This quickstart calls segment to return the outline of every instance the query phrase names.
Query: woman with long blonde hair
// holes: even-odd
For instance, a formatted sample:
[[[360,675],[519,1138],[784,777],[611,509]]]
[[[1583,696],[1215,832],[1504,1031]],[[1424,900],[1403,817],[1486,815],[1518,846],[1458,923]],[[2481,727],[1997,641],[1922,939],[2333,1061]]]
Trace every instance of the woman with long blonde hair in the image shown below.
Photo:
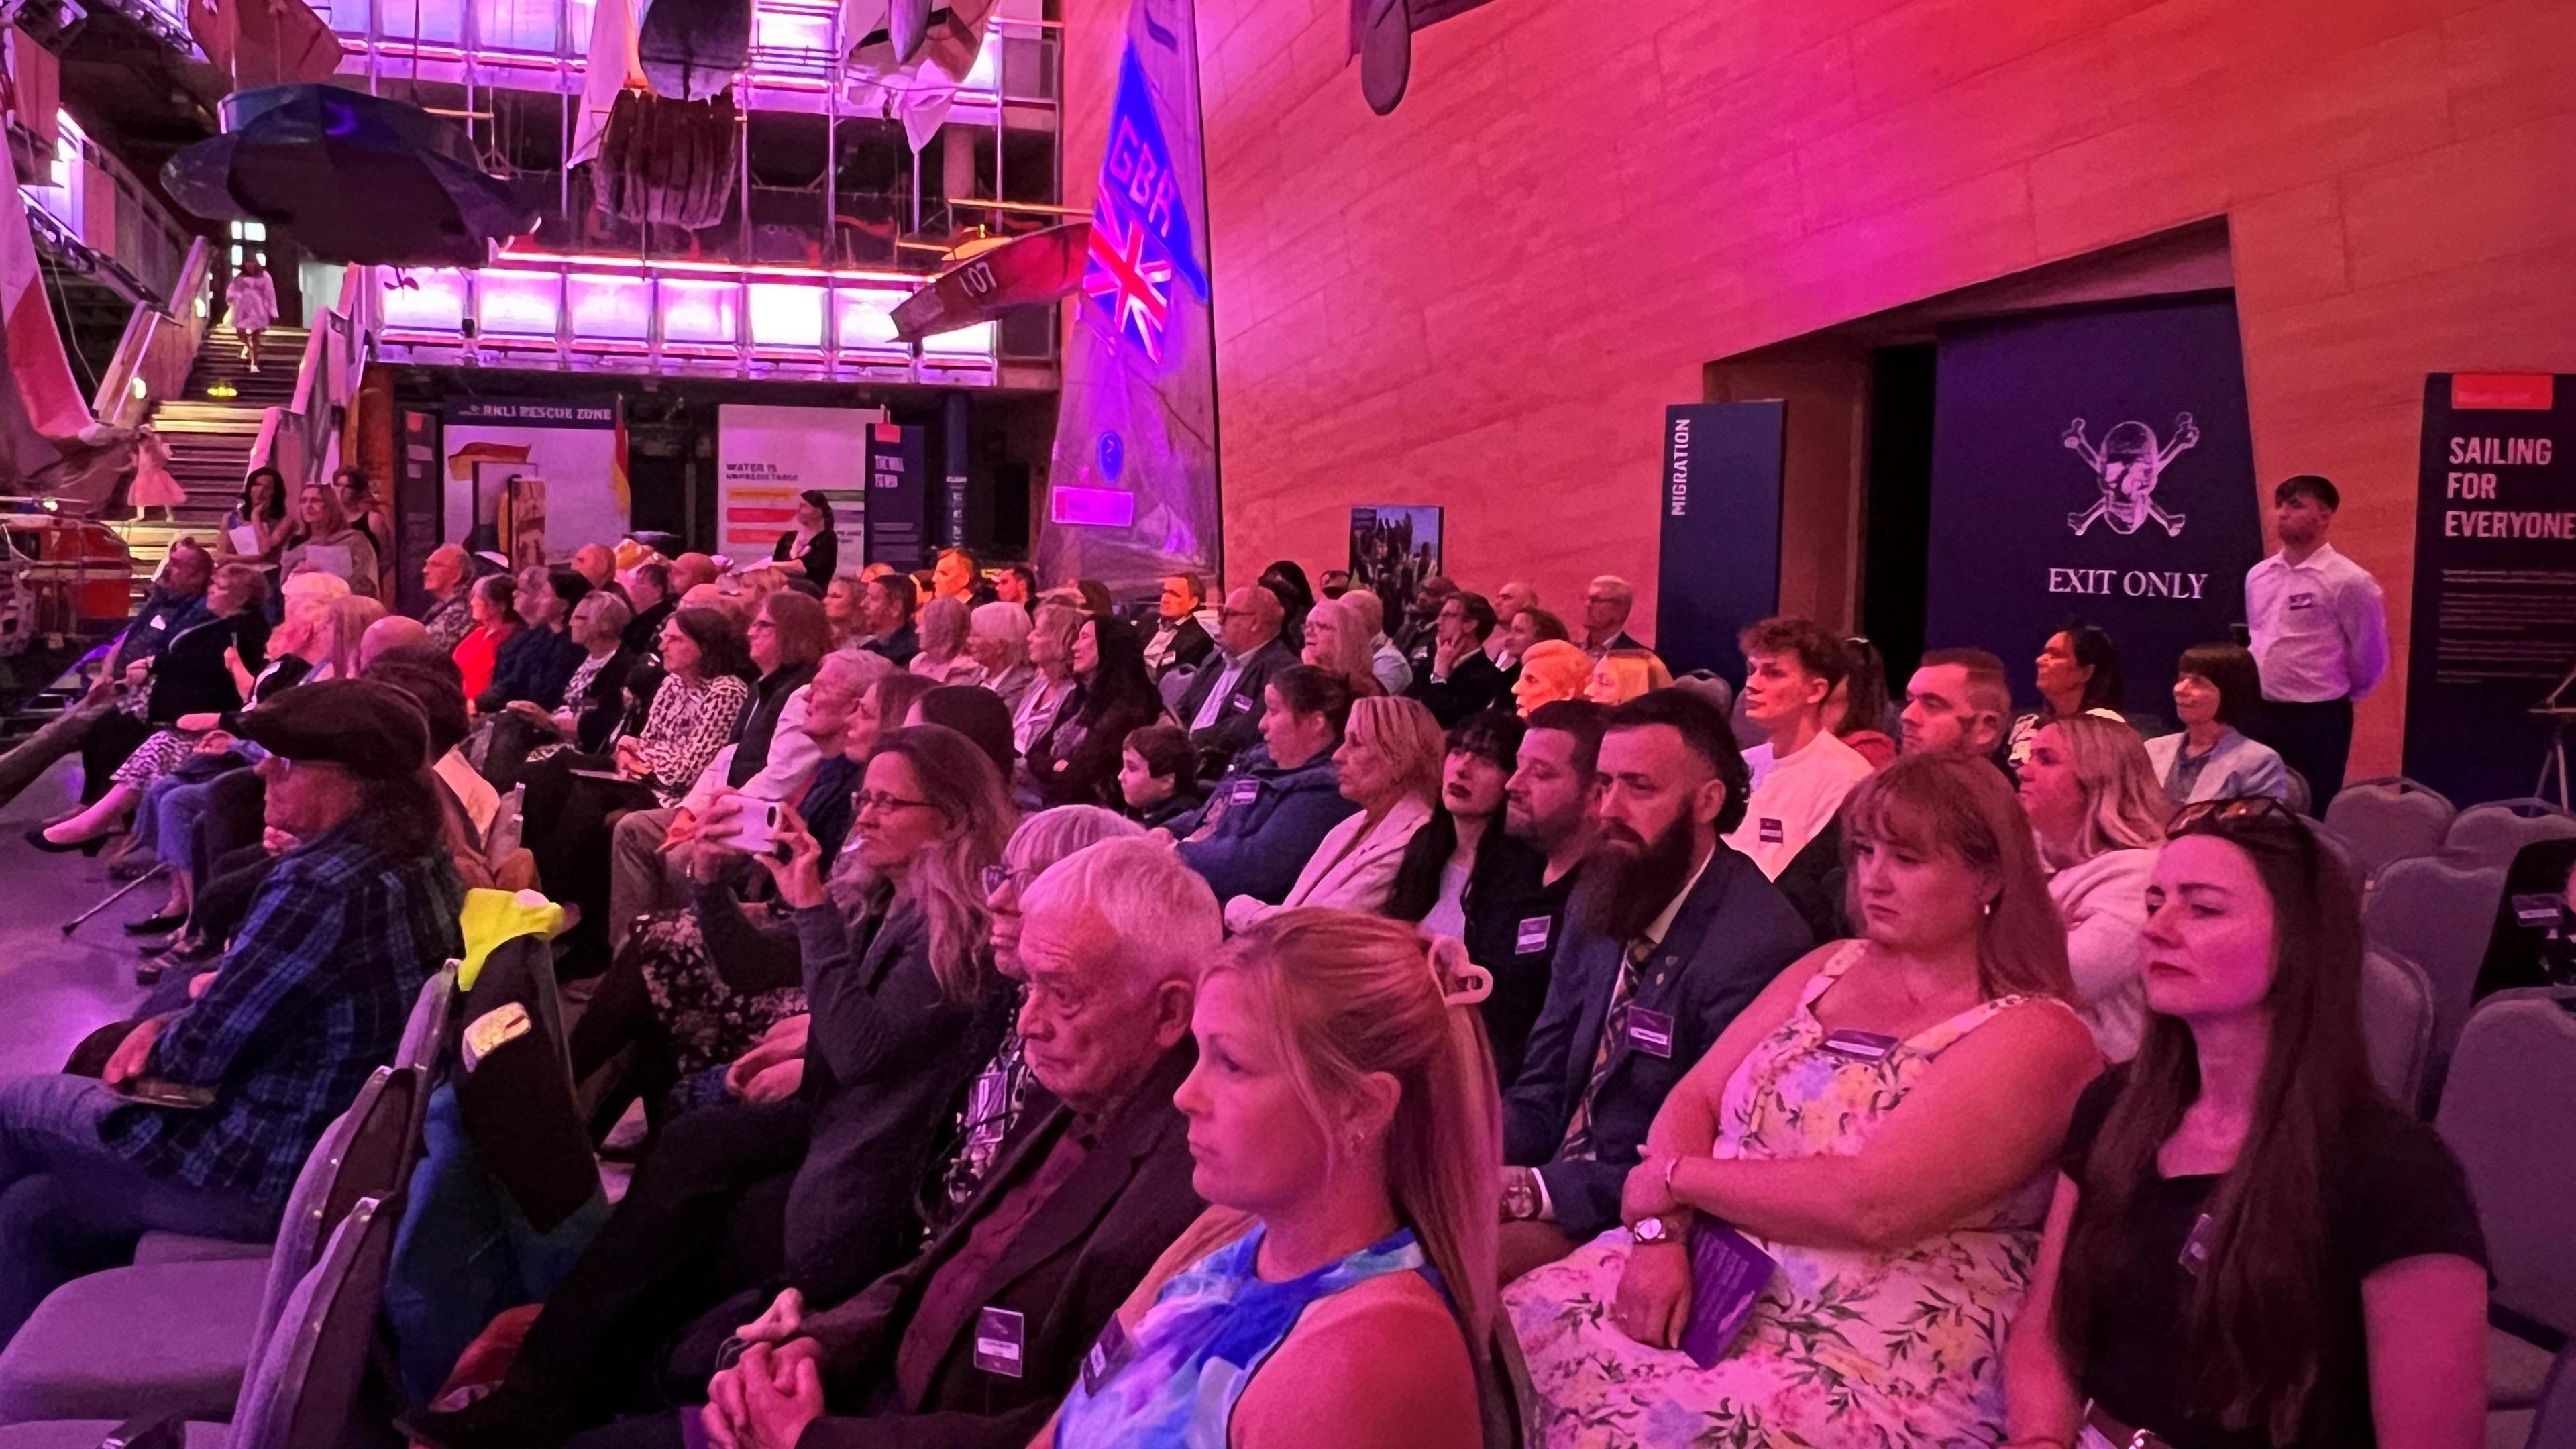
[[[2124,1062],[2135,1054],[2146,1010],[2137,937],[2147,918],[2146,895],[2171,809],[2142,742],[2128,724],[2086,714],[2059,717],[2039,726],[2020,776],[2019,798],[2029,818],[2068,937],[2069,960],[2080,1009],[2107,1059]]]
[[[1144,1449],[1307,1442],[1345,1449],[1473,1449],[1483,1443],[1479,1388],[1494,1328],[1500,1121],[1491,1060],[1476,1007],[1493,985],[1454,939],[1431,940],[1411,926],[1332,910],[1303,909],[1275,915],[1229,945],[1203,978],[1194,1021],[1200,1061],[1174,1098],[1190,1123],[1194,1186],[1212,1209],[1173,1245],[1118,1314],[1100,1355],[1039,1442],[1061,1449]]]
[[[283,537],[284,550],[280,562],[280,580],[291,580],[301,571],[310,568],[342,578],[353,593],[369,597],[378,595],[379,561],[374,545],[349,520],[338,491],[324,482],[306,484],[300,492],[295,521]]]

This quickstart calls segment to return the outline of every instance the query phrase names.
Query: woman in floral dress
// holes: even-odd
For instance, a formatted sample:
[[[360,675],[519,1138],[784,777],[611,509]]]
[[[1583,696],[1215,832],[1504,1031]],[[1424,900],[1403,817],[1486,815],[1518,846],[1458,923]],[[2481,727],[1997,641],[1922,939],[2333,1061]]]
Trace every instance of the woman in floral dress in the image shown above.
[[[2003,1418],[1998,1349],[2032,1270],[2052,1159],[2076,1096],[2101,1067],[2088,1031],[2070,1008],[2065,944],[2023,816],[2001,776],[1982,762],[1908,757],[1860,785],[1846,811],[1846,855],[1865,938],[1819,948],[1765,989],[1665,1103],[1622,1203],[1627,1225],[1510,1285],[1504,1299],[1532,1381],[1531,1437],[1549,1446],[1925,1448],[1999,1443]],[[1706,1370],[1675,1346],[1692,1319],[1690,1234],[1731,1226],[1777,1262],[1736,1341]]]

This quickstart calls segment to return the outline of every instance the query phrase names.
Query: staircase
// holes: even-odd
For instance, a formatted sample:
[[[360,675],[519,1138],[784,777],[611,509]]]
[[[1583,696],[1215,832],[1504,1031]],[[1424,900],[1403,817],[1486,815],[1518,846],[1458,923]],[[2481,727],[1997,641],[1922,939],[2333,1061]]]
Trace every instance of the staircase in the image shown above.
[[[262,371],[253,374],[240,356],[241,340],[229,327],[210,327],[181,397],[161,402],[149,420],[172,454],[171,470],[189,496],[173,521],[133,521],[112,525],[129,546],[135,563],[134,596],[139,604],[173,542],[191,536],[213,548],[226,513],[237,505],[266,407],[290,405],[308,335],[305,329],[272,328],[262,336]],[[216,399],[208,392],[220,382],[230,384],[236,396]]]

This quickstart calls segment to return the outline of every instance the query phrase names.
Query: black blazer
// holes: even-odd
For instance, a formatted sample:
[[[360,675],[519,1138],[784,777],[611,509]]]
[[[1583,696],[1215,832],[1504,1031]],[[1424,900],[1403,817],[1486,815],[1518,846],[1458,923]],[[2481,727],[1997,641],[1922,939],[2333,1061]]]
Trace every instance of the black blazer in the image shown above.
[[[1508,697],[1510,681],[1480,647],[1463,658],[1445,681],[1433,681],[1428,661],[1417,662],[1415,678],[1407,693],[1427,706],[1444,730]]]
[[[796,534],[792,529],[781,535],[773,551],[773,562],[801,567],[808,579],[818,587],[827,588],[837,569],[838,540],[835,531],[827,529],[816,536],[801,560],[791,559]]]
[[[1538,1169],[1561,1228],[1581,1239],[1620,1222],[1621,1187],[1666,1096],[1742,1009],[1813,943],[1793,908],[1753,862],[1721,841],[1660,944],[1640,970],[1633,1006],[1672,1017],[1671,1055],[1655,1056],[1628,1039],[1612,1044],[1607,1076],[1593,1102],[1591,1121],[1596,1155],[1585,1161],[1556,1160],[1575,1106],[1590,1082],[1614,980],[1629,943],[1600,937],[1569,922],[1555,959],[1545,1007],[1529,1038],[1520,1074],[1504,1098],[1506,1162]]]
[[[893,1382],[897,1350],[933,1277],[965,1247],[975,1227],[1038,1172],[1072,1121],[1064,1107],[1027,1114],[994,1170],[954,1224],[906,1265],[848,1303],[808,1318],[803,1329],[825,1348],[827,1398],[836,1412],[806,1428],[799,1449],[911,1449],[1018,1449],[1027,1444],[1078,1378],[1084,1357],[1115,1310],[1203,1207],[1193,1188],[1185,1121],[1170,1099],[1197,1059],[1194,1045],[1185,1041],[1168,1052],[1128,1104],[1100,1124],[1090,1152],[1053,1195],[1033,1210],[1001,1256],[980,1277],[974,1296],[977,1305],[1021,1314],[1024,1333],[1021,1377],[992,1374],[974,1366],[974,1315],[946,1342],[922,1404],[903,1405]]]
[[[1214,640],[1196,618],[1184,619],[1173,631],[1171,655],[1154,675],[1158,680],[1173,669],[1195,670],[1215,650]]]
[[[1465,939],[1472,960],[1492,972],[1495,987],[1480,1009],[1496,1065],[1498,1083],[1507,1087],[1517,1079],[1528,1039],[1543,1012],[1552,978],[1554,956],[1564,936],[1566,915],[1579,869],[1551,884],[1544,881],[1545,857],[1533,847],[1508,837],[1496,837],[1479,851],[1500,847],[1503,857],[1491,874],[1479,869],[1464,897]]]
[[[1123,805],[1117,782],[1126,735],[1153,722],[1160,716],[1160,708],[1138,703],[1129,707],[1106,707],[1096,720],[1083,721],[1084,699],[1078,690],[1050,726],[1032,743],[1025,760],[1044,807],[1086,803],[1116,809]]]
[[[576,748],[584,753],[605,754],[626,710],[625,688],[629,677],[639,666],[639,655],[631,648],[621,645],[594,676],[587,698],[576,715]]]
[[[728,771],[727,784],[737,789],[766,767],[782,712],[793,693],[811,682],[818,668],[810,664],[779,668],[755,684],[753,699],[737,734],[735,753]]]
[[[658,657],[662,628],[676,608],[675,602],[667,598],[651,607],[633,614],[623,633],[622,642],[627,650],[641,657]]]
[[[165,644],[152,668],[147,712],[153,721],[166,724],[192,713],[223,713],[239,709],[244,701],[222,655],[228,647],[237,650],[245,666],[255,673],[265,664],[264,650],[269,630],[266,620],[255,608],[227,616],[205,617],[183,628]]]
[[[1202,779],[1213,779],[1223,774],[1235,755],[1259,738],[1258,721],[1263,709],[1263,691],[1272,673],[1298,663],[1297,655],[1276,638],[1255,651],[1235,681],[1213,722],[1205,729],[1194,728],[1194,723],[1224,671],[1224,657],[1212,649],[1182,691],[1173,711],[1182,727],[1189,731],[1200,756]]]

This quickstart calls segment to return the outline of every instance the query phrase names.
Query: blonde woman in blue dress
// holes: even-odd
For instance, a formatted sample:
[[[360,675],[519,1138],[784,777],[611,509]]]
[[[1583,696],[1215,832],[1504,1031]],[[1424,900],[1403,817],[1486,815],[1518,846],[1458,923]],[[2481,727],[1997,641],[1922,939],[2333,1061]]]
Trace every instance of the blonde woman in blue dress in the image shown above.
[[[1864,937],[1821,947],[1788,970],[1739,1016],[1664,1104],[1626,1188],[1622,1227],[1507,1287],[1503,1298],[1533,1382],[1530,1442],[1560,1448],[1808,1445],[1906,1449],[1999,1443],[2004,1422],[1998,1351],[2031,1274],[2054,1158],[2079,1092],[2101,1067],[2090,1033],[2072,1009],[2065,940],[2025,819],[2001,775],[1985,762],[1909,755],[1856,787],[1843,813],[1852,907]],[[1722,1219],[1777,1262],[1735,1343],[1706,1370],[1675,1346],[1692,1316],[1691,1223]]]
[[[1478,1368],[1492,1339],[1497,1223],[1492,1204],[1501,1169],[1499,1105],[1478,1005],[1492,985],[1455,939],[1430,940],[1409,925],[1337,910],[1303,907],[1269,917],[1232,943],[1203,980],[1192,1026],[1201,1058],[1174,1098],[1188,1119],[1196,1191],[1213,1206],[1160,1260],[1097,1343],[1078,1384],[1037,1444],[1062,1449],[1482,1449]]]

